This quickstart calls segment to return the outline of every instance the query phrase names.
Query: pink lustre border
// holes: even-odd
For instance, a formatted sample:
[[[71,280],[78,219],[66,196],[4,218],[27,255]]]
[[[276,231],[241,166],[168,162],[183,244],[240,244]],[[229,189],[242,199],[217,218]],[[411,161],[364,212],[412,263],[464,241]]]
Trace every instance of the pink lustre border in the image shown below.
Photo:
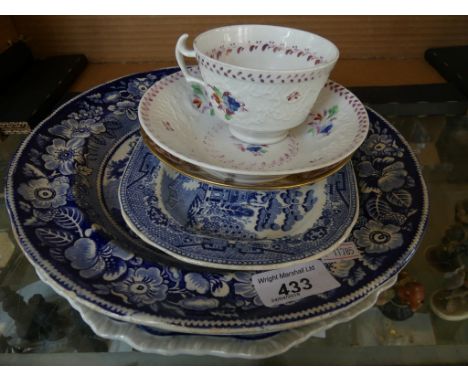
[[[247,70],[235,70],[231,68],[229,64],[218,63],[214,62],[210,59],[197,55],[197,60],[199,65],[210,71],[220,75],[231,78],[246,81],[274,84],[293,83],[298,83],[311,81],[316,78],[320,78],[323,74],[328,72],[330,68],[328,66],[314,70],[313,72],[307,72],[292,74],[272,74],[251,72]]]

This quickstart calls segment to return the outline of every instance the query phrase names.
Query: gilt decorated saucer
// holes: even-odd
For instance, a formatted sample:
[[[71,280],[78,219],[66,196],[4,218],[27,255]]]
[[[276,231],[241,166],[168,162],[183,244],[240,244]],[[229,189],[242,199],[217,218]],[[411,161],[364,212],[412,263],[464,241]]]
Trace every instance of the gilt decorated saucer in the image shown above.
[[[206,171],[200,167],[184,161],[168,153],[149,139],[145,132],[140,130],[144,142],[151,151],[164,165],[169,167],[176,171],[196,180],[218,186],[229,188],[256,190],[282,190],[301,187],[307,185],[316,183],[332,175],[346,165],[350,158],[346,158],[334,165],[319,170],[315,170],[308,172],[293,174],[278,178],[276,177],[267,177],[256,175],[252,176],[240,175],[217,172],[215,173]]]
[[[348,157],[360,146],[366,137],[370,125],[364,105],[349,90],[332,81],[328,81],[322,90],[306,121],[291,131],[286,139],[272,145],[258,145],[245,143],[232,136],[226,123],[214,116],[211,102],[197,86],[190,87],[179,71],[156,83],[144,94],[138,108],[139,119],[145,132],[152,141],[170,154],[214,174],[235,174],[239,176],[252,176],[270,177],[270,180],[288,175],[313,171],[334,165]],[[198,74],[198,69],[192,68],[192,74]],[[233,103],[225,107],[236,108]]]
[[[57,291],[92,310],[118,320],[178,332],[218,335],[258,334],[296,328],[323,320],[333,314],[350,309],[374,292],[378,291],[410,261],[423,237],[428,215],[428,196],[418,163],[410,147],[398,132],[380,116],[368,108],[370,131],[364,143],[353,155],[353,163],[359,187],[360,211],[358,219],[348,239],[354,242],[360,253],[360,258],[323,264],[341,285],[335,289],[272,308],[262,303],[251,282],[254,272],[211,271],[178,261],[134,237],[121,217],[117,194],[117,188],[124,169],[138,140],[133,134],[140,129],[137,108],[143,92],[155,82],[173,73],[176,69],[164,69],[152,72],[136,74],[112,81],[81,94],[58,109],[28,135],[11,161],[6,180],[5,197],[13,231],[20,247],[29,261],[43,272],[46,282]]]
[[[248,270],[274,269],[312,260],[323,256],[339,246],[348,236],[358,216],[358,203],[357,186],[352,164],[349,163],[333,175],[315,184],[289,190],[271,191],[261,191],[230,189],[199,182],[167,168],[151,152],[141,139],[137,144],[122,175],[119,191],[122,215],[129,226],[143,241],[160,249],[180,260],[201,266],[225,269]]]

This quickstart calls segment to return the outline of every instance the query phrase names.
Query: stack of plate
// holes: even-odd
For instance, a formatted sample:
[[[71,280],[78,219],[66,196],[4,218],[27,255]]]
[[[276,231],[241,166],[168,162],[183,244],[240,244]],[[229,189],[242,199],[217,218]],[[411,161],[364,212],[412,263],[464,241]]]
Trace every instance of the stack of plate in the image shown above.
[[[330,80],[324,88],[307,121],[293,131],[287,139],[273,145],[253,145],[234,140],[220,122],[210,117],[209,104],[187,86],[177,69],[166,69],[121,78],[86,92],[60,108],[29,135],[11,163],[6,189],[7,205],[17,241],[41,278],[72,304],[99,335],[123,339],[140,350],[171,354],[190,353],[250,357],[264,357],[279,353],[308,338],[313,333],[350,319],[373,305],[380,292],[391,285],[404,265],[411,259],[421,239],[427,220],[428,203],[426,188],[413,152],[397,131],[376,113],[366,109],[348,90]],[[266,307],[252,283],[253,274],[293,266],[318,259],[340,286],[284,305]],[[328,255],[344,242],[353,242],[360,254],[351,258]]]

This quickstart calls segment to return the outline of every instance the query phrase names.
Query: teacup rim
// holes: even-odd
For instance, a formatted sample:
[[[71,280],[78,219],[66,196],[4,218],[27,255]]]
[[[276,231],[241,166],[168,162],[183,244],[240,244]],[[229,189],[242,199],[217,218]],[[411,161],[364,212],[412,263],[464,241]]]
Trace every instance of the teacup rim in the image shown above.
[[[193,47],[197,55],[201,56],[205,59],[225,66],[237,70],[242,70],[257,73],[270,73],[274,74],[295,73],[304,73],[317,70],[331,66],[336,64],[340,56],[340,52],[337,46],[330,40],[322,36],[312,32],[280,25],[262,24],[232,24],[210,29],[198,34],[193,41]],[[261,69],[227,63],[211,57],[201,51],[197,46],[197,40],[204,35],[224,29],[232,29],[237,27],[268,27],[279,28],[308,34],[320,39],[332,46],[335,51],[335,57],[328,61],[308,68],[294,69]]]

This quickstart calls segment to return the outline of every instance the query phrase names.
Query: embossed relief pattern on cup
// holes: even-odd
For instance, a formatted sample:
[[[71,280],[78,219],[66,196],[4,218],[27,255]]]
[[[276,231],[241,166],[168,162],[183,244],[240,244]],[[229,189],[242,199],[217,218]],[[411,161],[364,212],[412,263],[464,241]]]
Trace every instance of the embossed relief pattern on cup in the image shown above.
[[[257,82],[246,80],[218,76],[215,72],[201,68],[202,75],[211,88],[215,88],[229,90],[230,95],[244,105],[245,112],[238,112],[228,121],[234,125],[244,126],[248,125],[250,130],[261,131],[270,131],[283,130],[286,123],[293,127],[299,125],[305,120],[309,111],[305,106],[314,103],[329,75],[322,75],[324,70],[317,74],[314,82],[271,83],[267,82],[260,86]],[[295,102],[288,102],[288,96],[296,91],[302,96]],[[225,118],[223,109],[215,108],[221,118]],[[213,98],[212,92],[209,98]]]

